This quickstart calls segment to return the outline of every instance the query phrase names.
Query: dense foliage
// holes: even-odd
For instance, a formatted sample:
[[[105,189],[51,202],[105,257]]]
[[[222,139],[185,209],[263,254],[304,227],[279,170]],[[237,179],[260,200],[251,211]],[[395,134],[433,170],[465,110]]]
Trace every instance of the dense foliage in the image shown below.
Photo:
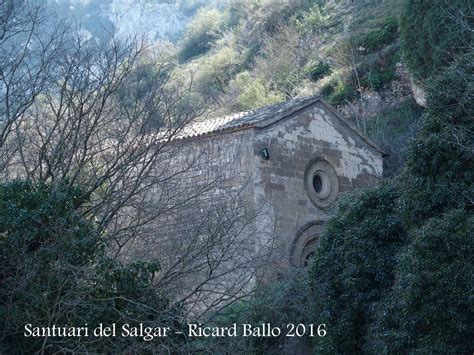
[[[314,280],[314,297],[316,305],[314,312],[318,321],[327,324],[331,334],[315,343],[316,351],[326,353],[351,353],[360,352],[370,336],[368,328],[379,310],[378,303],[384,297],[395,279],[394,269],[397,254],[404,242],[403,224],[396,212],[399,193],[389,182],[379,187],[366,191],[356,198],[352,197],[342,202],[338,216],[328,224],[327,231],[318,248],[312,268],[312,273]]]
[[[401,24],[401,37],[405,55],[405,61],[416,77],[421,79],[425,79],[437,74],[437,70],[441,67],[449,65],[460,52],[468,51],[472,46],[472,2],[463,0],[453,0],[449,1],[437,0],[422,0],[418,1],[404,0],[403,13]]]
[[[398,279],[386,301],[385,314],[380,322],[378,334],[383,342],[380,350],[392,352],[442,353],[471,354],[474,347],[472,339],[474,328],[472,320],[474,316],[474,305],[472,298],[474,281],[472,256],[474,252],[472,233],[474,226],[473,214],[461,209],[451,209],[441,216],[428,219],[422,226],[410,231],[410,243],[400,256],[396,271]]]
[[[195,340],[190,344],[193,352],[201,352],[215,354],[229,353],[229,349],[238,354],[266,354],[279,353],[279,351],[294,351],[295,347],[309,347],[308,338],[288,337],[283,336],[290,331],[289,324],[310,324],[312,313],[311,283],[305,270],[292,270],[295,272],[288,273],[284,279],[256,287],[253,293],[241,301],[230,305],[211,318],[208,324],[212,326],[228,327],[233,324],[238,324],[238,337],[209,338]],[[242,324],[250,324],[257,328],[269,324],[273,327],[278,327],[282,332],[282,336],[242,337],[241,328]]]
[[[93,226],[81,216],[78,207],[84,200],[80,190],[66,187],[51,187],[45,184],[17,181],[0,185],[0,278],[2,286],[0,290],[0,317],[2,321],[0,351],[22,353],[66,351],[103,351],[145,349],[149,346],[139,338],[114,338],[112,342],[109,338],[83,337],[24,337],[25,325],[40,326],[62,326],[95,328],[100,324],[118,324],[142,322],[147,325],[157,325],[161,320],[172,326],[175,318],[168,306],[168,302],[158,289],[152,287],[153,277],[160,267],[156,262],[123,265],[118,261],[107,257],[103,236],[98,235]]]
[[[381,48],[385,45],[390,43],[397,38],[398,24],[397,18],[391,16],[384,19],[383,20],[379,28],[370,31],[366,34],[362,36],[357,39],[357,44],[361,46],[370,51],[374,51]]]
[[[474,301],[466,295],[473,294],[474,276],[474,241],[472,233],[474,229],[473,201],[474,189],[474,160],[472,152],[474,124],[473,120],[474,76],[473,55],[469,54],[459,58],[430,82],[429,106],[419,138],[413,146],[407,166],[407,172],[401,188],[405,191],[401,209],[410,243],[401,254],[397,270],[398,280],[388,301],[389,307],[383,321],[388,324],[386,333],[389,350],[409,349],[416,352],[440,352],[471,353],[474,348],[473,342],[474,328],[472,321],[474,314]],[[454,327],[441,330],[448,321]]]
[[[202,54],[208,51],[211,47],[213,43],[218,37],[223,28],[223,14],[216,9],[210,8],[212,9],[201,9],[189,24],[187,31],[181,43],[180,55],[180,59],[184,61]]]
[[[473,52],[465,54],[460,50],[450,66],[444,67],[438,62],[436,69],[437,74],[428,81],[428,107],[421,121],[421,131],[409,150],[406,168],[401,174],[379,186],[341,203],[338,215],[329,223],[327,232],[323,237],[312,267],[314,285],[315,313],[320,321],[330,323],[331,335],[315,344],[315,349],[322,353],[349,353],[362,351],[372,353],[414,352],[419,353],[472,353],[474,348],[473,335],[474,303],[472,299],[474,280],[474,240],[472,234],[474,222],[472,197],[474,193],[473,121],[474,77]]]
[[[404,167],[405,163],[406,154],[409,147],[406,143],[410,141],[419,131],[419,122],[423,109],[413,100],[409,100],[398,106],[386,108],[375,118],[367,122],[367,131],[369,136],[376,140],[387,155],[384,159],[383,165],[384,175],[389,177],[394,175]]]

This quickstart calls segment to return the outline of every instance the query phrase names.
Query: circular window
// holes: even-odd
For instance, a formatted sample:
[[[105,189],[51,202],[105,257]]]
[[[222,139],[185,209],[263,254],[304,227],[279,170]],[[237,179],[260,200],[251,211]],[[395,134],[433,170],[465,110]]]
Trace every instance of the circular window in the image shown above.
[[[327,207],[336,200],[339,192],[339,186],[337,176],[335,171],[331,164],[325,160],[321,159],[315,159],[308,164],[305,171],[305,188],[308,195],[312,202],[319,207]]]

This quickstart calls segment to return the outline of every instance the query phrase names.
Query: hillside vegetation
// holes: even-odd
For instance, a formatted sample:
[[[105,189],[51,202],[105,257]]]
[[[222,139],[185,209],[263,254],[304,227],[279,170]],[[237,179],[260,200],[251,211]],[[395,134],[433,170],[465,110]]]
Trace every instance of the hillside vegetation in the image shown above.
[[[194,95],[210,104],[211,115],[215,116],[256,108],[301,96],[321,95],[369,135],[389,153],[385,171],[388,176],[400,169],[403,164],[403,148],[417,131],[416,119],[421,113],[411,95],[409,78],[401,58],[399,32],[399,18],[400,0],[380,1],[330,1],[296,0],[291,1],[263,0],[246,1],[236,0],[221,9],[210,7],[200,9],[187,28],[177,48],[180,63],[175,72],[176,78],[186,78],[194,83]]]

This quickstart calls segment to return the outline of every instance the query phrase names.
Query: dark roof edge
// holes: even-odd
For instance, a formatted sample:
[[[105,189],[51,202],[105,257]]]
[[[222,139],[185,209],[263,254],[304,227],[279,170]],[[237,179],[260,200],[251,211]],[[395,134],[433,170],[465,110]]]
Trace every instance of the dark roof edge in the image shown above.
[[[259,122],[240,124],[240,125],[212,131],[193,136],[181,137],[175,140],[180,141],[198,139],[226,133],[231,133],[252,128],[264,128],[276,123],[300,111],[302,111],[319,102],[324,108],[331,113],[356,134],[368,145],[378,152],[384,157],[390,155],[386,153],[375,143],[349,121],[345,118],[331,105],[324,100],[318,95],[307,97],[307,101],[304,104],[293,107],[272,117],[263,120]]]
[[[294,114],[298,112],[306,109],[310,106],[321,100],[320,96],[314,96],[310,97],[307,97],[305,102],[302,104],[294,106],[289,109],[274,116],[255,123],[252,126],[254,127],[263,128],[275,123]]]
[[[384,157],[389,156],[382,149],[362,132],[349,121],[345,118],[331,105],[324,100],[319,96],[313,96],[312,99],[308,99],[308,101],[303,105],[294,107],[294,108],[274,117],[267,119],[249,126],[249,128],[253,127],[264,128],[268,126],[276,123],[290,116],[299,111],[304,110],[313,105],[319,102],[323,107],[335,116],[347,126],[351,130],[359,136],[360,136],[363,141],[374,149],[378,152]]]

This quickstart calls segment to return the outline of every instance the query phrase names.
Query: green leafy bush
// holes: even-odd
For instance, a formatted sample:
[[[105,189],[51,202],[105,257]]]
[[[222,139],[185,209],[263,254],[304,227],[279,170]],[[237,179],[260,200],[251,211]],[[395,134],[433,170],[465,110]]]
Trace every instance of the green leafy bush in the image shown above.
[[[361,85],[378,91],[384,88],[388,84],[397,78],[396,69],[396,63],[400,60],[397,50],[392,50],[384,54],[377,60],[375,62],[371,68],[367,70],[362,70],[363,74],[361,77]]]
[[[394,17],[388,17],[383,20],[380,28],[369,32],[365,35],[356,39],[357,45],[365,48],[371,52],[379,49],[395,40],[398,36],[398,20]]]
[[[204,58],[200,58],[190,64],[190,66],[192,71],[196,73],[193,79],[195,88],[203,97],[207,101],[217,102],[219,98],[226,90],[230,81],[239,70],[240,68],[240,56],[231,46],[225,46],[210,53]]]
[[[246,110],[258,107],[262,107],[271,104],[280,102],[284,100],[284,94],[269,90],[261,80],[252,78],[249,72],[242,72],[236,76],[236,77],[230,84],[230,88],[236,96],[236,100],[238,105],[235,109],[240,110]]]
[[[291,19],[297,29],[302,33],[310,32],[319,33],[323,33],[326,28],[330,23],[329,16],[323,13],[321,5],[315,4],[313,6],[305,11],[298,11]]]
[[[463,0],[452,0],[448,2],[440,0],[405,0],[401,20],[401,40],[405,61],[409,68],[418,79],[426,79],[433,75],[436,75],[438,70],[448,65],[460,54],[464,53],[472,48],[472,16],[472,2]]]
[[[225,14],[214,8],[202,8],[197,13],[187,27],[186,31],[180,44],[180,48],[179,57],[181,61],[186,61],[203,54],[209,51],[214,43],[220,36],[225,24],[226,18]]]
[[[333,93],[335,88],[337,84],[338,83],[333,80],[331,80],[322,87],[320,91],[320,96],[321,94],[324,98],[328,99],[329,95]]]
[[[357,92],[352,84],[345,83],[339,80],[335,85],[329,83],[330,87],[324,87],[322,91],[323,95],[327,93],[326,99],[332,104],[339,104],[344,102],[349,101],[357,97]]]
[[[311,81],[316,81],[331,73],[331,69],[329,64],[322,61],[320,61],[316,64],[314,64],[309,67],[306,71]]]
[[[85,202],[80,190],[64,186],[52,187],[42,183],[16,181],[0,185],[0,277],[2,284],[0,291],[0,316],[2,320],[0,353],[19,354],[38,352],[62,352],[66,349],[74,349],[79,352],[112,352],[139,349],[151,351],[151,347],[145,345],[137,338],[116,337],[112,343],[108,338],[96,338],[89,332],[101,323],[108,324],[117,324],[142,322],[157,326],[164,317],[169,317],[167,323],[176,319],[175,311],[169,308],[167,299],[152,284],[154,276],[159,269],[158,262],[145,263],[141,262],[125,265],[107,256],[105,238],[97,233],[91,223],[84,219],[79,210],[79,205]],[[90,337],[27,337],[23,336],[25,324],[42,327],[55,325],[59,327],[84,327],[87,323]],[[154,339],[153,348],[162,345]]]
[[[337,216],[327,224],[327,231],[322,237],[311,270],[314,281],[313,285],[315,308],[314,312],[319,322],[328,324],[328,336],[319,339],[315,346],[316,353],[360,353],[367,342],[371,341],[368,331],[368,326],[377,314],[379,301],[386,295],[395,279],[394,271],[397,254],[404,243],[404,226],[397,212],[398,189],[388,181],[380,186],[363,192],[354,197],[349,197],[341,201]]]
[[[409,100],[395,106],[386,108],[375,117],[367,121],[367,135],[382,148],[388,155],[384,159],[383,165],[384,176],[388,177],[400,172],[405,165],[405,160],[408,147],[419,131],[419,124],[420,118],[423,112],[422,108],[416,104],[415,100]]]
[[[448,208],[460,208],[473,199],[474,191],[474,163],[472,154],[474,125],[474,69],[474,53],[470,53],[457,59],[451,66],[440,72],[438,76],[428,81],[427,110],[422,122],[419,138],[411,145],[407,161],[408,173],[404,186],[409,197],[405,201],[407,214],[406,219],[415,224],[438,213],[443,214]]]
[[[395,71],[393,67],[386,67],[382,64],[381,66],[376,66],[368,75],[367,80],[373,88],[377,91],[381,89],[386,85],[393,81],[396,77]]]
[[[474,228],[474,215],[465,209],[452,209],[440,216],[428,219],[421,227],[411,231],[410,235],[411,243],[402,255],[396,269],[397,281],[391,296],[387,300],[387,304],[381,324],[381,338],[384,342],[383,352],[394,353],[441,353],[470,354],[474,349],[472,338],[474,331],[474,302],[472,298],[474,283],[474,246],[472,232]]]
[[[309,324],[312,314],[311,284],[307,274],[304,270],[295,270],[284,280],[257,287],[252,294],[241,301],[225,308],[213,316],[211,322],[212,326],[228,326],[236,323],[239,327],[243,324],[252,324],[255,328],[269,322],[273,327],[279,327],[282,331],[282,335],[278,337],[243,337],[207,338],[191,344],[193,353],[202,352],[216,354],[228,353],[230,349],[235,354],[268,354],[277,353],[287,346],[288,350],[295,351],[294,344],[289,346],[285,343],[289,340],[285,335],[288,330],[287,324]],[[307,346],[312,340],[308,337],[304,337],[298,345]]]

